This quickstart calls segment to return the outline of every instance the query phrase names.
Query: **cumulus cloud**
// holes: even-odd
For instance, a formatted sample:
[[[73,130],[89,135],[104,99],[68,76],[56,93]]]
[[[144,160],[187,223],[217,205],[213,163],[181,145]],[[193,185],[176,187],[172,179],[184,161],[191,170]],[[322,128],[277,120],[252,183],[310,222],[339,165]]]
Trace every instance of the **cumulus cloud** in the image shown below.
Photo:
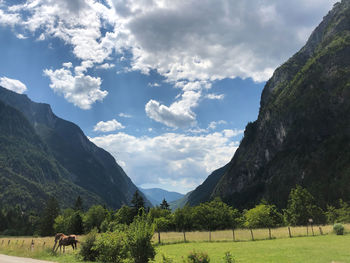
[[[199,136],[192,136],[180,134],[169,133],[154,137],[137,137],[123,133],[112,134],[94,138],[90,138],[91,141],[107,150],[116,158],[117,162],[125,163],[124,167],[127,173],[137,185],[148,184],[155,184],[162,185],[165,189],[173,188],[179,190],[186,191],[191,190],[199,184],[214,170],[228,163],[232,157],[238,146],[238,142],[234,141],[222,131]]]
[[[196,124],[196,116],[192,109],[198,105],[198,101],[201,95],[200,92],[190,91],[186,91],[181,95],[181,99],[173,103],[169,107],[159,103],[159,101],[151,100],[146,104],[145,109],[147,116],[156,121],[164,124],[169,127],[178,128],[185,128]]]
[[[1,77],[0,80],[0,86],[4,87],[5,88],[13,91],[20,94],[24,93],[27,89],[26,85],[20,81],[18,80],[5,77]]]
[[[206,98],[213,100],[220,100],[224,99],[225,95],[223,94],[217,94],[211,93],[209,94],[208,95],[207,93]]]
[[[209,88],[212,81],[228,78],[251,78],[257,82],[266,81],[272,74],[274,69],[300,48],[305,42],[312,30],[337,0],[288,1],[274,0],[237,0],[233,1],[219,0],[198,1],[194,0],[184,1],[162,0],[108,0],[104,1],[84,0],[71,1],[67,0],[29,0],[22,4],[8,6],[0,5],[0,24],[23,27],[33,33],[41,33],[38,39],[59,38],[72,46],[73,54],[83,62],[77,70],[81,73],[97,64],[101,67],[110,67],[104,62],[116,53],[124,59],[125,52],[131,54],[128,68],[124,71],[138,71],[147,74],[154,69],[169,82],[182,89],[181,97],[185,97],[187,91],[196,91],[198,95],[202,89]],[[189,107],[175,100],[174,105],[166,106],[152,99],[146,106],[148,116],[170,127],[195,123],[195,116],[192,111],[194,106]],[[208,94],[207,99],[223,99],[223,94]],[[178,110],[179,105],[185,106],[183,110]],[[202,82],[209,84],[207,88]]]
[[[100,77],[92,77],[88,75],[83,74],[78,69],[78,74],[73,74],[71,70],[67,66],[60,69],[55,70],[49,69],[44,69],[44,74],[50,78],[51,82],[50,87],[56,92],[63,95],[66,100],[83,109],[90,109],[92,104],[98,101],[102,101],[105,96],[109,93],[100,89],[101,81]]]
[[[121,123],[114,119],[113,120],[107,121],[106,122],[102,121],[98,122],[94,127],[94,131],[109,132],[126,128]]]

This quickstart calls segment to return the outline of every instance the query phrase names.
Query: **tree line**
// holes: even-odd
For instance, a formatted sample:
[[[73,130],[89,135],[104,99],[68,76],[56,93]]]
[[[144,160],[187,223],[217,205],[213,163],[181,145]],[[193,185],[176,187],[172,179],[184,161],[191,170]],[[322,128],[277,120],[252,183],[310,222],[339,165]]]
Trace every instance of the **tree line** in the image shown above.
[[[112,210],[100,205],[93,205],[86,212],[83,208],[83,200],[78,197],[73,208],[60,210],[57,200],[50,198],[40,216],[22,212],[20,207],[0,208],[0,233],[4,235],[34,235],[49,236],[59,232],[70,234],[85,234],[94,229],[99,232],[116,231],[121,225],[128,226],[133,222],[135,217],[140,216],[140,211],[145,211],[153,222],[156,232],[171,231],[183,232],[186,240],[185,233],[189,231],[202,230],[211,232],[217,230],[243,228],[271,228],[283,226],[290,226],[307,225],[310,221],[316,224],[332,224],[337,222],[346,223],[350,222],[350,205],[341,199],[337,206],[327,206],[324,210],[317,205],[317,200],[304,188],[297,186],[290,192],[286,209],[279,210],[275,205],[263,200],[253,208],[240,211],[233,207],[229,206],[218,198],[193,207],[187,206],[171,211],[165,199],[158,207],[146,208],[145,203],[140,193],[136,191],[131,202],[131,206],[124,206],[117,210]]]

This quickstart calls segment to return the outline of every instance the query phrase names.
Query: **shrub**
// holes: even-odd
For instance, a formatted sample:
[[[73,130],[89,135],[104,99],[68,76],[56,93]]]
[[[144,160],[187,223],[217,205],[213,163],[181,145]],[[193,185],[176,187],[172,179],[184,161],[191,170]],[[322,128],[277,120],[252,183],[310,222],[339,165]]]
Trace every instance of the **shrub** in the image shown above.
[[[173,263],[174,261],[172,258],[168,257],[164,254],[162,254],[162,261],[160,262],[165,263]]]
[[[190,253],[187,258],[189,263],[209,263],[210,261],[208,254],[204,252],[196,252],[194,251]]]
[[[337,236],[338,235],[343,235],[344,233],[344,226],[342,224],[338,223],[336,223],[335,225],[334,223],[333,229]]]
[[[104,233],[97,237],[95,244],[92,249],[97,252],[98,256],[97,257],[98,260],[104,262],[109,262],[118,263],[123,262],[124,259],[127,258],[126,235],[124,232],[119,231],[110,232]]]
[[[234,263],[235,261],[235,260],[231,254],[230,252],[226,252],[224,258],[223,257],[224,263]]]
[[[93,229],[86,237],[84,242],[82,242],[81,247],[79,254],[83,259],[85,261],[95,261],[98,256],[98,251],[93,249],[94,245],[95,245],[97,233],[97,229]]]
[[[151,240],[153,236],[154,232],[154,226],[151,221],[150,217],[147,217],[143,210],[140,215],[137,215],[134,220],[130,225],[129,229],[127,232],[127,242],[129,251],[134,263],[147,263],[150,259],[154,259],[155,254],[155,250]]]

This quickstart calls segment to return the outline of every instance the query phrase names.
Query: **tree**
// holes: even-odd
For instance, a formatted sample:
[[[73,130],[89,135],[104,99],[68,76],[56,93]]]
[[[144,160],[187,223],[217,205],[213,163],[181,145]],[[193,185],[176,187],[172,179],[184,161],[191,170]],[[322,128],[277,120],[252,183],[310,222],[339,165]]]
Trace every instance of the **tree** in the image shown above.
[[[132,223],[135,213],[134,215],[134,208],[129,207],[124,205],[119,209],[117,211],[115,215],[114,216],[116,222],[120,224],[124,224],[129,225]]]
[[[269,230],[269,236],[271,240],[271,229],[272,227],[276,227],[282,224],[283,221],[282,216],[277,210],[276,206],[274,205],[269,205],[265,203],[261,203],[253,208],[249,210],[248,210],[244,213],[245,221],[244,225],[250,229],[255,228],[268,228]]]
[[[46,207],[45,207],[41,218],[42,218],[40,226],[40,234],[43,236],[50,236],[55,234],[54,227],[54,223],[55,219],[59,214],[59,205],[57,200],[53,197],[52,197],[47,200]]]
[[[91,207],[90,208],[85,215],[84,220],[84,227],[86,231],[90,231],[91,229],[96,228],[100,231],[100,227],[102,222],[103,222],[107,215],[107,211],[100,205],[96,205]]]
[[[160,208],[166,210],[170,210],[170,207],[168,203],[164,198],[161,204],[160,203]]]
[[[317,206],[313,196],[305,189],[298,185],[297,184],[296,188],[292,189],[289,196],[287,208],[284,211],[285,218],[288,224],[293,225],[304,225],[308,224],[308,219],[313,219],[313,223],[325,223],[325,217],[322,209]]]
[[[185,232],[193,229],[192,210],[192,208],[186,205],[185,207],[177,209],[174,213],[174,221],[176,228],[178,231],[182,231],[184,236],[184,240],[186,243],[186,236]]]
[[[145,214],[144,209],[140,209],[141,214],[136,216],[132,224],[131,223],[127,232],[127,243],[129,248],[130,254],[133,259],[134,263],[147,263],[150,259],[154,259],[155,254],[155,250],[151,240],[153,236],[154,232],[154,226],[150,217]]]
[[[136,215],[140,213],[141,212],[139,212],[141,208],[145,208],[145,205],[144,200],[142,196],[139,192],[140,191],[136,190],[131,201],[132,206],[134,209],[134,214]]]
[[[83,202],[81,196],[79,195],[76,200],[74,206],[74,210],[77,211],[83,211]]]

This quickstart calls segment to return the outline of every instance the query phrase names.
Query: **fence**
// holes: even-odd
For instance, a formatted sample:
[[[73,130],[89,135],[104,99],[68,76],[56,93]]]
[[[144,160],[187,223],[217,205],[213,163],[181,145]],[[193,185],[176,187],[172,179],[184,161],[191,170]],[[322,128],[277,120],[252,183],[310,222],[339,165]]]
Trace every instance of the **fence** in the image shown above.
[[[211,231],[213,232],[203,231],[185,232],[185,234],[181,232],[160,232],[160,240],[162,244],[171,243],[184,242],[219,241],[242,241],[261,240],[273,238],[289,238],[305,236],[314,236],[325,235],[333,232],[333,225],[326,225],[324,226],[307,226],[289,227],[285,227],[266,229],[239,229],[233,230]],[[159,243],[159,238],[158,233],[155,233],[153,240],[155,243]],[[345,225],[345,231],[350,232],[350,224]]]

